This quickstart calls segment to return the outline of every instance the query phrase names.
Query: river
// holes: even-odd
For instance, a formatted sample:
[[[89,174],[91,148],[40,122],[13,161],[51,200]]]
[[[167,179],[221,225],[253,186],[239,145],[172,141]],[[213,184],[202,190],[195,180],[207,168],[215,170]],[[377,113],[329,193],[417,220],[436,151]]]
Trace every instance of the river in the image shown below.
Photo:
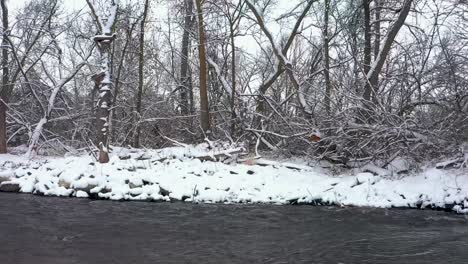
[[[302,263],[468,263],[468,219],[464,216],[445,212],[416,210],[298,206],[252,205],[221,205],[177,203],[121,202],[70,198],[42,197],[24,194],[0,193],[0,263],[43,263],[47,264],[88,263]]]

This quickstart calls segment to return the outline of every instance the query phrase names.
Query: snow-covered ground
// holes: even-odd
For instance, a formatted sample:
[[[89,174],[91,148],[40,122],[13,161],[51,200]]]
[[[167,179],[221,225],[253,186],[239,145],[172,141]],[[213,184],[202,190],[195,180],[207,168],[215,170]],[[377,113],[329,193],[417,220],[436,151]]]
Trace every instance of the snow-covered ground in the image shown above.
[[[188,202],[221,203],[263,203],[286,204],[304,203],[317,204],[332,204],[346,206],[447,208],[462,213],[468,213],[468,172],[461,169],[442,170],[430,168],[414,174],[399,178],[362,172],[347,173],[342,175],[331,175],[327,170],[302,164],[249,160],[239,163],[228,159],[223,162],[208,161],[226,151],[223,149],[207,150],[205,145],[198,146],[177,147],[158,150],[136,150],[115,148],[108,164],[96,164],[94,157],[89,155],[62,157],[41,157],[30,161],[19,155],[0,155],[0,190],[59,196],[69,196],[99,198],[117,200],[138,200],[161,201],[180,200]]]

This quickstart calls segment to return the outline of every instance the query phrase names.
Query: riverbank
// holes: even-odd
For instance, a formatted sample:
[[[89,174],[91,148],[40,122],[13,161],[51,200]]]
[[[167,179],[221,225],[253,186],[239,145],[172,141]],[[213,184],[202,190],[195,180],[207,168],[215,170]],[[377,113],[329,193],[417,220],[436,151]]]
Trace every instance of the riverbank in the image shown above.
[[[108,164],[98,164],[92,155],[86,155],[62,157],[39,157],[30,161],[19,155],[0,155],[0,191],[31,193],[40,195],[65,196],[100,199],[126,200],[168,201],[175,200],[200,203],[250,203],[331,205],[346,206],[428,208],[451,210],[461,213],[468,213],[468,178],[467,171],[462,169],[453,169],[445,170],[430,168],[403,177],[389,176],[384,173],[351,171],[338,175],[333,175],[326,169],[299,164],[248,159],[238,164],[236,155],[242,148],[209,148],[205,145],[199,146],[176,147],[157,150],[142,150],[115,148]]]

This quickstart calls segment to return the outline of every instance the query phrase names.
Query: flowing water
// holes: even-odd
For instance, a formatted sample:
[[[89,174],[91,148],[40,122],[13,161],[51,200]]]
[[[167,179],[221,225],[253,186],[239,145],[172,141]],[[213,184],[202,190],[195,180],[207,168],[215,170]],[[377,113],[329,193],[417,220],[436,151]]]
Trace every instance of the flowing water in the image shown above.
[[[298,206],[249,205],[216,205],[181,203],[118,202],[70,198],[42,197],[29,195],[0,193],[0,263],[36,263],[40,264],[95,263],[321,263],[468,263],[468,220],[465,216],[436,211]]]

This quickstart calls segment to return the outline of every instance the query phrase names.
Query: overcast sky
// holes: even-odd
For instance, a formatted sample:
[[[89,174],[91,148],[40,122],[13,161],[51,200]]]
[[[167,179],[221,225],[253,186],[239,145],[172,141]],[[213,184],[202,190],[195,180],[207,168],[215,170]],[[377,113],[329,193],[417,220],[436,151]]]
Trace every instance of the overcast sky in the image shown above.
[[[152,15],[155,21],[167,21],[169,9],[168,11],[166,3],[175,0],[156,0],[151,1],[152,7]],[[278,5],[266,14],[271,18],[275,18],[293,9],[302,0],[278,0]],[[238,37],[237,42],[240,47],[252,54],[257,53],[260,49],[257,42],[250,36],[246,35],[247,36]],[[267,26],[273,34],[278,35],[283,34],[287,34],[294,23],[294,21],[289,21],[292,23],[277,23],[274,19],[270,19],[267,24]],[[82,9],[87,10],[86,0],[62,0],[67,10],[77,10]],[[407,19],[407,23],[414,25],[416,21],[421,25],[422,20],[426,19],[429,26],[432,24],[431,14],[433,11],[430,6],[426,6],[426,8],[429,11],[425,14],[418,15],[419,19],[415,21],[414,13]],[[8,2],[12,15],[11,20],[19,8],[30,0],[9,0]],[[314,6],[305,22],[310,24],[311,18],[314,18]],[[124,5],[129,2],[144,1],[142,0],[120,0],[120,4]],[[407,35],[407,29],[403,29],[398,38],[401,39]],[[167,27],[164,22],[160,23],[160,27],[163,31]],[[314,30],[317,31],[318,36],[320,36],[320,29],[315,28]],[[427,14],[430,17],[424,18]]]

